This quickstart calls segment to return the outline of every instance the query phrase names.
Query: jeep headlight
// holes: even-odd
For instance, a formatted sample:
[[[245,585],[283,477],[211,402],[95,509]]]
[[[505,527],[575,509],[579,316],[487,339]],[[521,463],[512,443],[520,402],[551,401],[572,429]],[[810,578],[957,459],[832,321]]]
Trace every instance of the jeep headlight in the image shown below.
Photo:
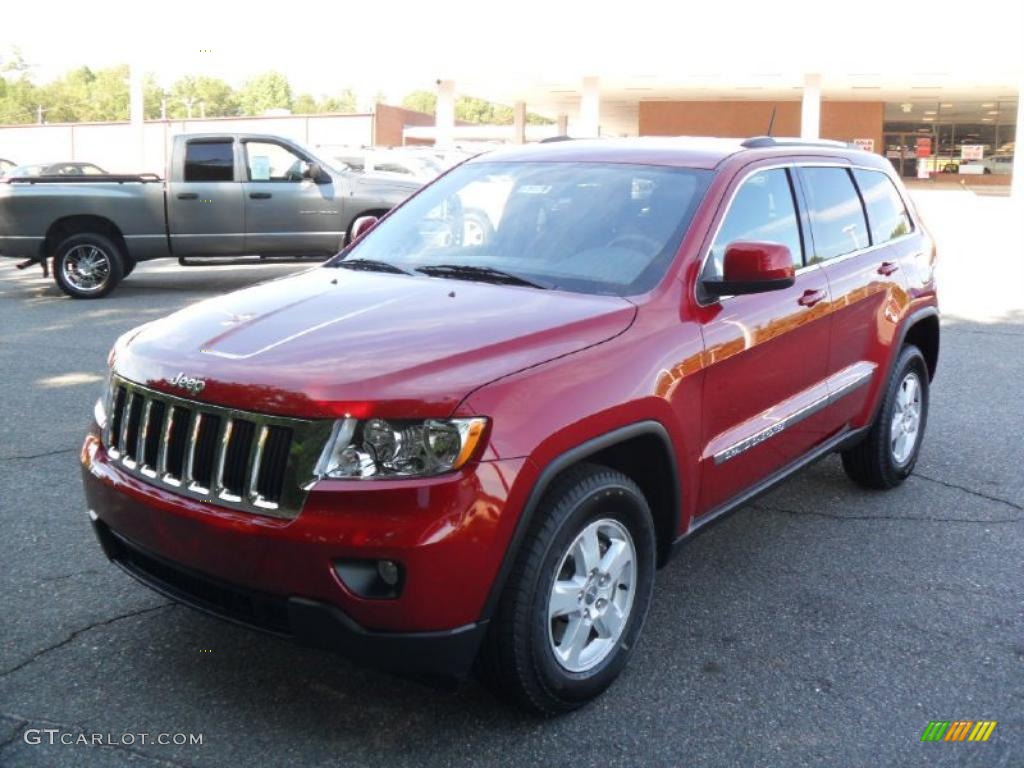
[[[477,453],[487,426],[486,417],[467,418],[414,420],[344,419],[336,422],[317,467],[317,476],[323,478],[349,479],[423,477],[460,469]]]

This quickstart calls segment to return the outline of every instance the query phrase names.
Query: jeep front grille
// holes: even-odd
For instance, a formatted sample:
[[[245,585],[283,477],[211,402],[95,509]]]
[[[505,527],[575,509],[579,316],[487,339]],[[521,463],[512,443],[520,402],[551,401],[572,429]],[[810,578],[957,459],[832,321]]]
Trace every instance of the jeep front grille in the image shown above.
[[[332,428],[329,421],[311,421],[266,415],[206,404],[163,393],[114,376],[107,402],[108,418],[103,438],[109,457],[131,475],[186,496],[232,508],[275,517],[294,518],[300,511],[321,450]]]

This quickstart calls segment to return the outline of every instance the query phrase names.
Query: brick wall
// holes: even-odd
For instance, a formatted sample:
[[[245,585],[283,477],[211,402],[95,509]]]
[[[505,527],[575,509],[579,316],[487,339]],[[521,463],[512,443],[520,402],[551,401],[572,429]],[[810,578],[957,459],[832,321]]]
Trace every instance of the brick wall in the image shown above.
[[[434,115],[384,104],[377,104],[375,110],[373,141],[374,146],[401,146],[403,129],[405,125],[416,126],[431,126],[436,125]]]

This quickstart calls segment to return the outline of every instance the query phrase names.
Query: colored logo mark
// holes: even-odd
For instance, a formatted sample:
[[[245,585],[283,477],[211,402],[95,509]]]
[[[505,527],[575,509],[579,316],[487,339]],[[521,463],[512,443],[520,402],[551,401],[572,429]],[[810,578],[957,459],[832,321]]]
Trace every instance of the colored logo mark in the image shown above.
[[[998,721],[931,721],[925,729],[921,737],[921,741],[953,741],[957,742],[968,741],[988,741]]]

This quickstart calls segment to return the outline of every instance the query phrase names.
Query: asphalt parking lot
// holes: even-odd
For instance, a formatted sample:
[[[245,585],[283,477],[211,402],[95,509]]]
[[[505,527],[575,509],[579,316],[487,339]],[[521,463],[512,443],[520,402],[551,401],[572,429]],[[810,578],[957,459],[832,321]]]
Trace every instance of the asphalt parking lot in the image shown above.
[[[859,490],[846,480],[837,458],[827,459],[696,539],[658,578],[652,611],[630,668],[601,700],[555,721],[538,721],[505,707],[473,682],[444,693],[233,626],[169,603],[106,562],[90,530],[79,481],[77,453],[113,340],[128,328],[205,297],[305,267],[292,265],[182,269],[173,262],[144,263],[109,299],[71,302],[35,269],[17,273],[11,260],[0,261],[0,415],[4,438],[0,453],[0,766],[147,766],[302,765],[386,766],[513,765],[777,766],[1024,765],[1024,407],[1024,231],[1010,199],[927,191],[915,194],[943,249],[943,340],[924,449],[916,471],[903,487],[886,495]],[[40,728],[72,734],[202,733],[202,745],[56,745],[26,743]],[[987,743],[921,743],[929,720],[998,720]]]

